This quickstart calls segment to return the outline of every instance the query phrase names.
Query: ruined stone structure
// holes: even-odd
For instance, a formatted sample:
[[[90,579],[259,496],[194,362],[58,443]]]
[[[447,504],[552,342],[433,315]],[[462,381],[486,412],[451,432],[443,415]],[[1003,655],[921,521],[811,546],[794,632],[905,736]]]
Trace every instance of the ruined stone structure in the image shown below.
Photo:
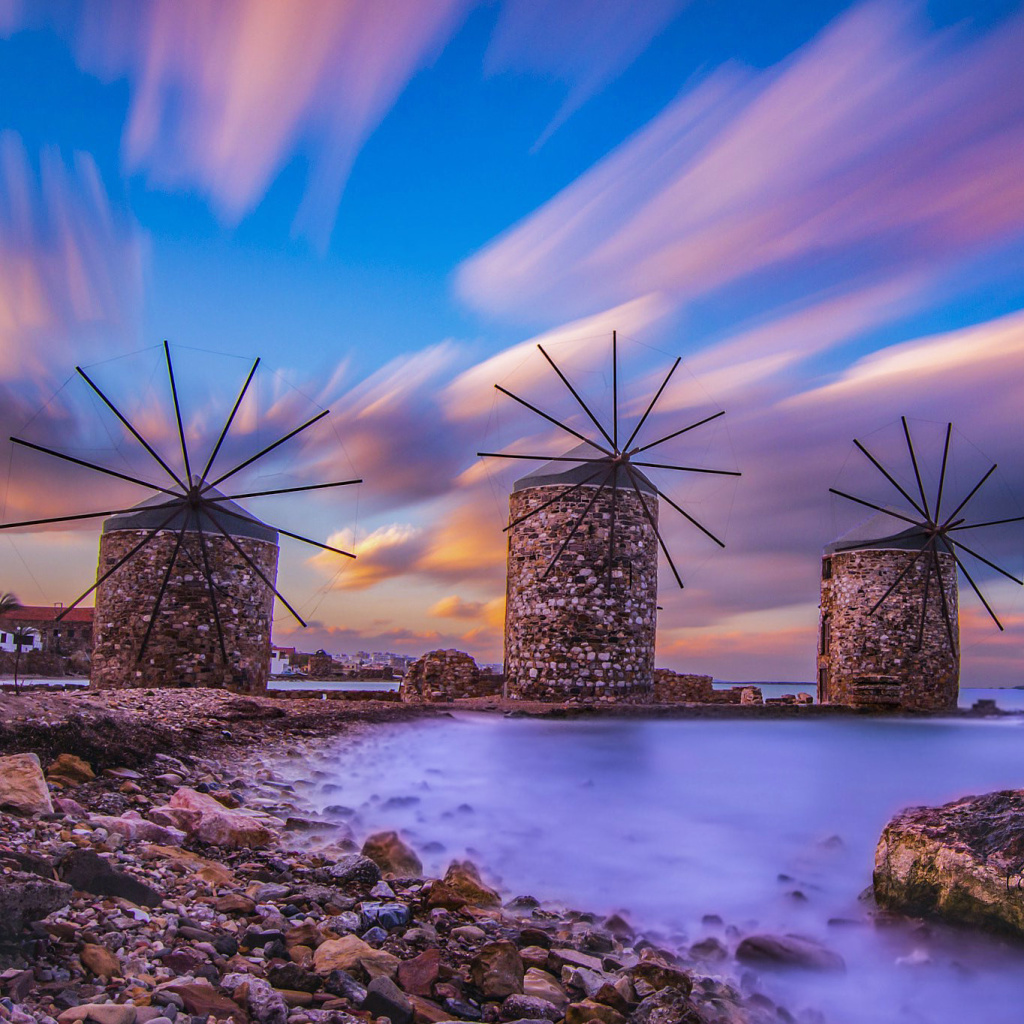
[[[484,696],[496,696],[501,693],[502,677],[481,672],[471,655],[450,649],[429,651],[409,667],[400,686],[400,694],[402,702],[446,702],[454,699]]]
[[[609,536],[613,502],[610,484],[596,499],[573,538],[546,576],[548,566],[594,497],[598,482],[584,485],[509,530],[505,640],[506,694],[513,699],[560,700],[573,697],[647,702],[652,697],[657,595],[657,537],[624,470],[618,470],[614,515],[616,526],[611,588],[608,583]],[[510,521],[516,521],[591,474],[590,464],[574,465],[556,461],[517,481],[510,499]],[[657,522],[658,498],[651,483],[634,470],[652,518]]]
[[[764,703],[760,687],[749,685],[740,685],[732,686],[727,689],[714,689],[712,676],[679,673],[665,669],[658,669],[654,672],[653,702],[658,703],[739,704],[759,704]]]
[[[141,503],[134,511],[106,519],[101,537],[97,575],[101,576],[154,529],[164,524],[152,539],[97,589],[90,687],[100,689],[136,687],[231,687],[246,692],[265,692],[269,673],[273,593],[204,513],[192,510],[183,499],[178,510],[166,508],[166,495]],[[239,546],[274,584],[277,580],[278,532],[254,518],[233,502],[224,501],[220,506],[244,519],[225,514],[219,518]],[[182,527],[186,529],[141,661],[138,654]],[[217,607],[228,657],[224,662],[205,573],[202,537],[219,601]]]
[[[952,553],[937,545],[946,605],[955,642],[951,645],[934,568],[929,581],[927,568],[930,552],[922,556],[872,615],[871,610],[926,544],[927,536],[916,526],[894,534],[893,519],[880,513],[824,549],[822,569],[818,669],[818,700],[823,703],[922,710],[947,710],[957,707],[960,668],[958,622],[958,594],[956,566]]]

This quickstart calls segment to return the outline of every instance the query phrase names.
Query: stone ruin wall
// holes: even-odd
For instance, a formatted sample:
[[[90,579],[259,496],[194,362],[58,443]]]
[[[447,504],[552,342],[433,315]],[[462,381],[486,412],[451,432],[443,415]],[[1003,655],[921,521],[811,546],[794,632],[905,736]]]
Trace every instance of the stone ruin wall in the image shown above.
[[[951,651],[937,580],[933,571],[929,590],[927,612],[921,650],[916,652],[927,571],[923,556],[872,616],[870,610],[912,559],[916,552],[896,549],[861,549],[833,554],[824,558],[819,629],[819,702],[857,706],[887,706],[918,710],[948,710],[957,707],[959,680],[958,592],[955,559],[948,553],[939,553],[945,595],[956,642],[955,651]]]
[[[428,652],[408,667],[400,685],[399,693],[402,702],[447,702],[455,699],[486,696],[500,696],[503,682],[503,676],[481,672],[474,659],[466,653],[451,649]]]
[[[750,685],[736,685],[727,689],[717,690],[713,689],[713,677],[704,675],[679,673],[665,669],[659,669],[654,672],[653,699],[655,703],[741,704],[746,705],[764,703],[760,687]]]
[[[648,702],[652,697],[657,596],[657,538],[635,493],[619,489],[616,499],[616,547],[611,595],[607,587],[608,546],[612,499],[610,490],[603,492],[546,579],[542,575],[592,498],[595,488],[587,485],[509,530],[505,640],[506,694],[513,699],[561,701],[570,698]],[[534,486],[510,494],[510,522],[524,516],[553,498],[553,486]],[[649,510],[657,523],[658,505],[655,497],[644,495]]]
[[[142,661],[136,663],[150,615],[178,537],[177,531],[163,530],[97,589],[90,687],[96,689],[168,687],[231,687],[249,693],[265,693],[269,673],[273,594],[224,537],[205,535],[213,582],[220,589],[218,608],[230,665],[225,666],[204,572],[199,534],[185,535]],[[149,533],[144,529],[106,532],[101,537],[97,575],[102,575]],[[278,546],[270,542],[246,537],[234,538],[272,583],[276,582]]]

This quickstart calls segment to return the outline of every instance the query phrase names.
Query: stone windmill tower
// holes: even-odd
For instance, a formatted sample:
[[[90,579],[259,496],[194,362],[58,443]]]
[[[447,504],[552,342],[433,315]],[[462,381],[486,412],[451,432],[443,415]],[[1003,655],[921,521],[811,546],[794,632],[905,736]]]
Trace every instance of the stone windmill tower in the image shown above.
[[[832,493],[875,511],[869,519],[825,548],[822,559],[818,667],[818,700],[823,703],[933,711],[950,710],[958,705],[960,662],[958,569],[1000,630],[1004,628],[963,563],[961,553],[970,556],[1018,584],[1024,583],[978,553],[962,540],[968,532],[1023,520],[1022,516],[982,522],[968,522],[964,511],[996,469],[994,464],[952,511],[943,511],[952,428],[948,423],[936,491],[930,501],[906,417],[901,421],[918,494],[914,497],[857,439],[853,442],[903,498],[907,507],[884,506],[831,488]]]
[[[721,547],[725,544],[656,486],[643,470],[653,468],[738,477],[738,472],[649,462],[644,452],[724,414],[720,412],[645,444],[633,444],[680,362],[678,358],[625,443],[620,443],[616,336],[612,337],[613,417],[606,429],[544,349],[538,348],[600,435],[591,439],[496,384],[497,389],[581,441],[575,448],[556,456],[485,452],[478,455],[531,460],[545,464],[515,482],[510,499],[505,635],[506,694],[512,698],[560,701],[575,696],[611,701],[646,701],[652,694],[656,630],[658,550],[660,545],[680,589],[684,585],[659,528],[659,497]]]
[[[96,591],[91,687],[97,688],[150,687],[230,687],[248,692],[265,691],[269,672],[273,601],[276,596],[304,627],[306,622],[276,588],[279,534],[351,559],[352,554],[289,531],[268,526],[238,504],[237,500],[358,484],[362,480],[344,480],[226,494],[218,487],[329,414],[326,409],[216,477],[212,469],[260,361],[255,360],[201,473],[192,472],[169,347],[163,343],[184,472],[174,470],[79,366],[78,373],[168,477],[162,485],[15,437],[11,442],[145,488],[156,494],[132,507],[5,524],[3,530],[104,517],[96,582],[58,616],[58,620]]]

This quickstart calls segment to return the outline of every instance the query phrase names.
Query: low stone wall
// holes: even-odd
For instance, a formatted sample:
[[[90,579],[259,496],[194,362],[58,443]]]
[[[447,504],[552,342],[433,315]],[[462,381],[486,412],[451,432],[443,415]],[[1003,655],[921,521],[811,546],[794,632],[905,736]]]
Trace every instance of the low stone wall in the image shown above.
[[[722,690],[714,690],[712,677],[704,675],[680,673],[665,669],[659,669],[654,671],[654,689],[653,702],[659,703],[740,704],[747,705],[763,703],[762,693],[759,687],[747,685],[735,686]]]
[[[501,695],[504,677],[482,673],[472,657],[463,652],[449,649],[431,651],[410,665],[402,681],[399,691],[403,702],[444,702],[461,698]]]

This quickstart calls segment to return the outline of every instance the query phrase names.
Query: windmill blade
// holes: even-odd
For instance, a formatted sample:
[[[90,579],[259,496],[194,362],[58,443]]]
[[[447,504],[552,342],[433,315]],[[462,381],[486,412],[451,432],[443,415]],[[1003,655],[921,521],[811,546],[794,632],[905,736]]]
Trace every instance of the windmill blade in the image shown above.
[[[657,440],[631,450],[629,453],[631,457],[664,443],[707,423],[725,415],[725,411],[723,410],[706,417],[679,430],[673,432]]]
[[[160,611],[161,605],[188,526],[187,516],[178,534],[176,542],[155,600],[154,606],[149,619],[142,643],[136,658],[136,664],[141,662],[148,645],[152,630]]]
[[[901,417],[903,429],[911,459],[914,472],[926,518],[931,520],[931,516],[927,499],[920,472],[915,450],[913,444],[906,417]]]
[[[209,558],[205,535],[202,527],[201,518],[197,516],[197,525],[204,571],[207,583],[213,615],[218,634],[219,642],[224,665],[228,666],[229,662],[223,630],[219,612],[219,604]]]
[[[613,330],[612,344],[613,364],[613,447],[618,453],[618,395],[617,372],[617,331]]]
[[[277,527],[271,527],[278,533],[322,549],[354,559],[358,556],[354,554]],[[255,521],[249,516],[240,514],[225,508],[218,507],[218,512],[249,523]],[[208,507],[213,502],[204,502],[204,507],[212,520],[214,518],[212,512]]]
[[[735,476],[737,477],[743,474],[738,471],[733,471],[721,470],[699,467],[682,466],[641,461],[631,460],[631,465],[644,467],[714,475]]]
[[[227,420],[210,455],[201,475],[201,481],[205,482],[215,460],[232,424],[238,409],[260,362],[260,358],[256,358],[237,397]]]
[[[542,575],[541,579],[545,580],[573,538],[607,484],[608,479],[613,471],[609,470],[575,523]]]
[[[610,465],[609,458],[596,458],[564,456],[534,455],[494,452],[476,452],[477,457],[494,457],[510,459],[526,460],[550,462],[591,463],[601,463],[605,465]]]
[[[609,595],[611,591],[615,544],[615,540],[618,481],[618,467],[612,469],[611,479],[612,499],[610,517],[607,587]]]
[[[530,512],[518,518],[504,527],[502,532],[506,532],[511,529],[554,504],[566,498],[573,492],[581,488],[601,474],[603,468],[599,468],[579,482],[568,487],[552,498],[546,501]],[[604,460],[602,460],[602,467],[605,465]]]
[[[1000,631],[1004,631],[1004,627],[996,615],[978,587],[965,566],[954,551],[953,556],[958,566],[971,587]]]
[[[713,541],[721,548],[725,548],[725,543],[716,536],[693,517],[661,490],[656,488],[657,494],[689,522],[696,527]]]
[[[168,342],[164,340],[164,347],[166,362],[171,388],[176,420],[183,458],[186,476],[190,487],[192,480],[187,445],[185,439],[182,419]]]
[[[157,491],[176,497],[181,497],[179,492],[107,468],[25,440],[11,436],[9,440],[14,443],[22,446],[83,467]]]
[[[647,419],[669,382],[675,371],[681,362],[681,357],[677,357],[661,385],[651,400],[646,410],[623,446],[623,451],[628,451],[632,443],[642,428]]]
[[[906,522],[919,527],[924,525],[919,521],[881,506],[838,490],[834,488],[829,488],[829,492],[845,499],[849,500]]]
[[[854,439],[854,444],[899,492],[915,510],[927,520],[930,521],[930,517],[884,467],[867,449],[859,440]]]
[[[35,520],[22,521],[0,525],[0,531],[22,527],[45,525],[99,518],[104,518],[116,515],[126,514],[137,511],[137,507],[124,508],[83,514],[47,518]],[[145,506],[150,510],[159,510],[170,507],[176,507],[180,505],[180,501]]]
[[[950,543],[964,551],[983,563],[1019,585],[1024,586],[1024,580],[1018,579],[1010,573],[989,560],[958,540],[954,540],[950,538]]]
[[[600,444],[556,419],[500,385],[494,384],[495,389],[504,394],[556,426],[595,448],[610,456],[612,452]]]
[[[948,528],[948,532],[982,528],[1024,521],[1024,516],[1017,516],[1008,518],[972,524],[953,525]]]
[[[178,512],[178,506],[156,527],[150,530],[144,538],[140,541],[126,554],[116,561],[114,565],[95,581],[93,585],[57,615],[55,621],[60,621],[83,600],[94,591],[114,573],[152,540],[158,532],[166,527]]]
[[[947,425],[941,469],[936,502],[935,519],[937,522],[941,520],[941,509],[951,437],[952,423],[947,423]]]
[[[997,468],[997,464],[993,464],[990,468],[952,513],[943,524],[943,528],[947,528],[957,514],[963,509],[976,494]]]
[[[955,634],[950,615],[939,556],[934,544],[931,549],[932,558],[937,577],[943,615],[950,643],[951,652],[955,654],[958,650]]]
[[[295,609],[280,593],[267,577],[263,571],[244,550],[223,526],[214,514],[212,509],[207,508],[207,514],[218,530],[232,545],[245,562],[253,569],[264,583],[291,613],[305,629],[307,624]]]
[[[143,447],[180,487],[187,491],[187,486],[173,470],[120,411],[89,376],[81,366],[74,367],[78,373]]]
[[[206,483],[202,489],[204,493],[253,463],[317,422],[329,414],[330,409],[325,409],[318,414],[244,461],[211,482]]]
[[[626,469],[631,480],[632,486],[639,499],[645,515],[653,530],[657,540],[669,564],[676,581],[681,589],[685,589],[683,582],[672,558],[668,548],[662,537],[657,524],[638,485],[635,474],[627,463]]]
[[[889,587],[873,606],[870,610],[868,614],[875,614],[879,608],[884,602],[895,590],[906,576],[926,552],[928,548],[924,546],[904,568],[898,575],[896,579]]]
[[[606,430],[587,405],[571,383],[540,344],[538,344],[538,348],[544,357],[551,366],[584,411],[607,441],[614,446],[613,440],[608,434]]]
[[[212,497],[205,497],[203,501],[214,502],[221,502],[239,500],[254,497],[266,496],[310,491],[359,484],[364,482],[361,478],[349,480],[306,485],[229,495],[223,495]]]
[[[923,646],[924,631],[925,629],[929,595],[932,572],[932,566],[929,561],[927,568],[924,587],[921,616],[919,625],[918,636],[915,650],[920,652]]]

